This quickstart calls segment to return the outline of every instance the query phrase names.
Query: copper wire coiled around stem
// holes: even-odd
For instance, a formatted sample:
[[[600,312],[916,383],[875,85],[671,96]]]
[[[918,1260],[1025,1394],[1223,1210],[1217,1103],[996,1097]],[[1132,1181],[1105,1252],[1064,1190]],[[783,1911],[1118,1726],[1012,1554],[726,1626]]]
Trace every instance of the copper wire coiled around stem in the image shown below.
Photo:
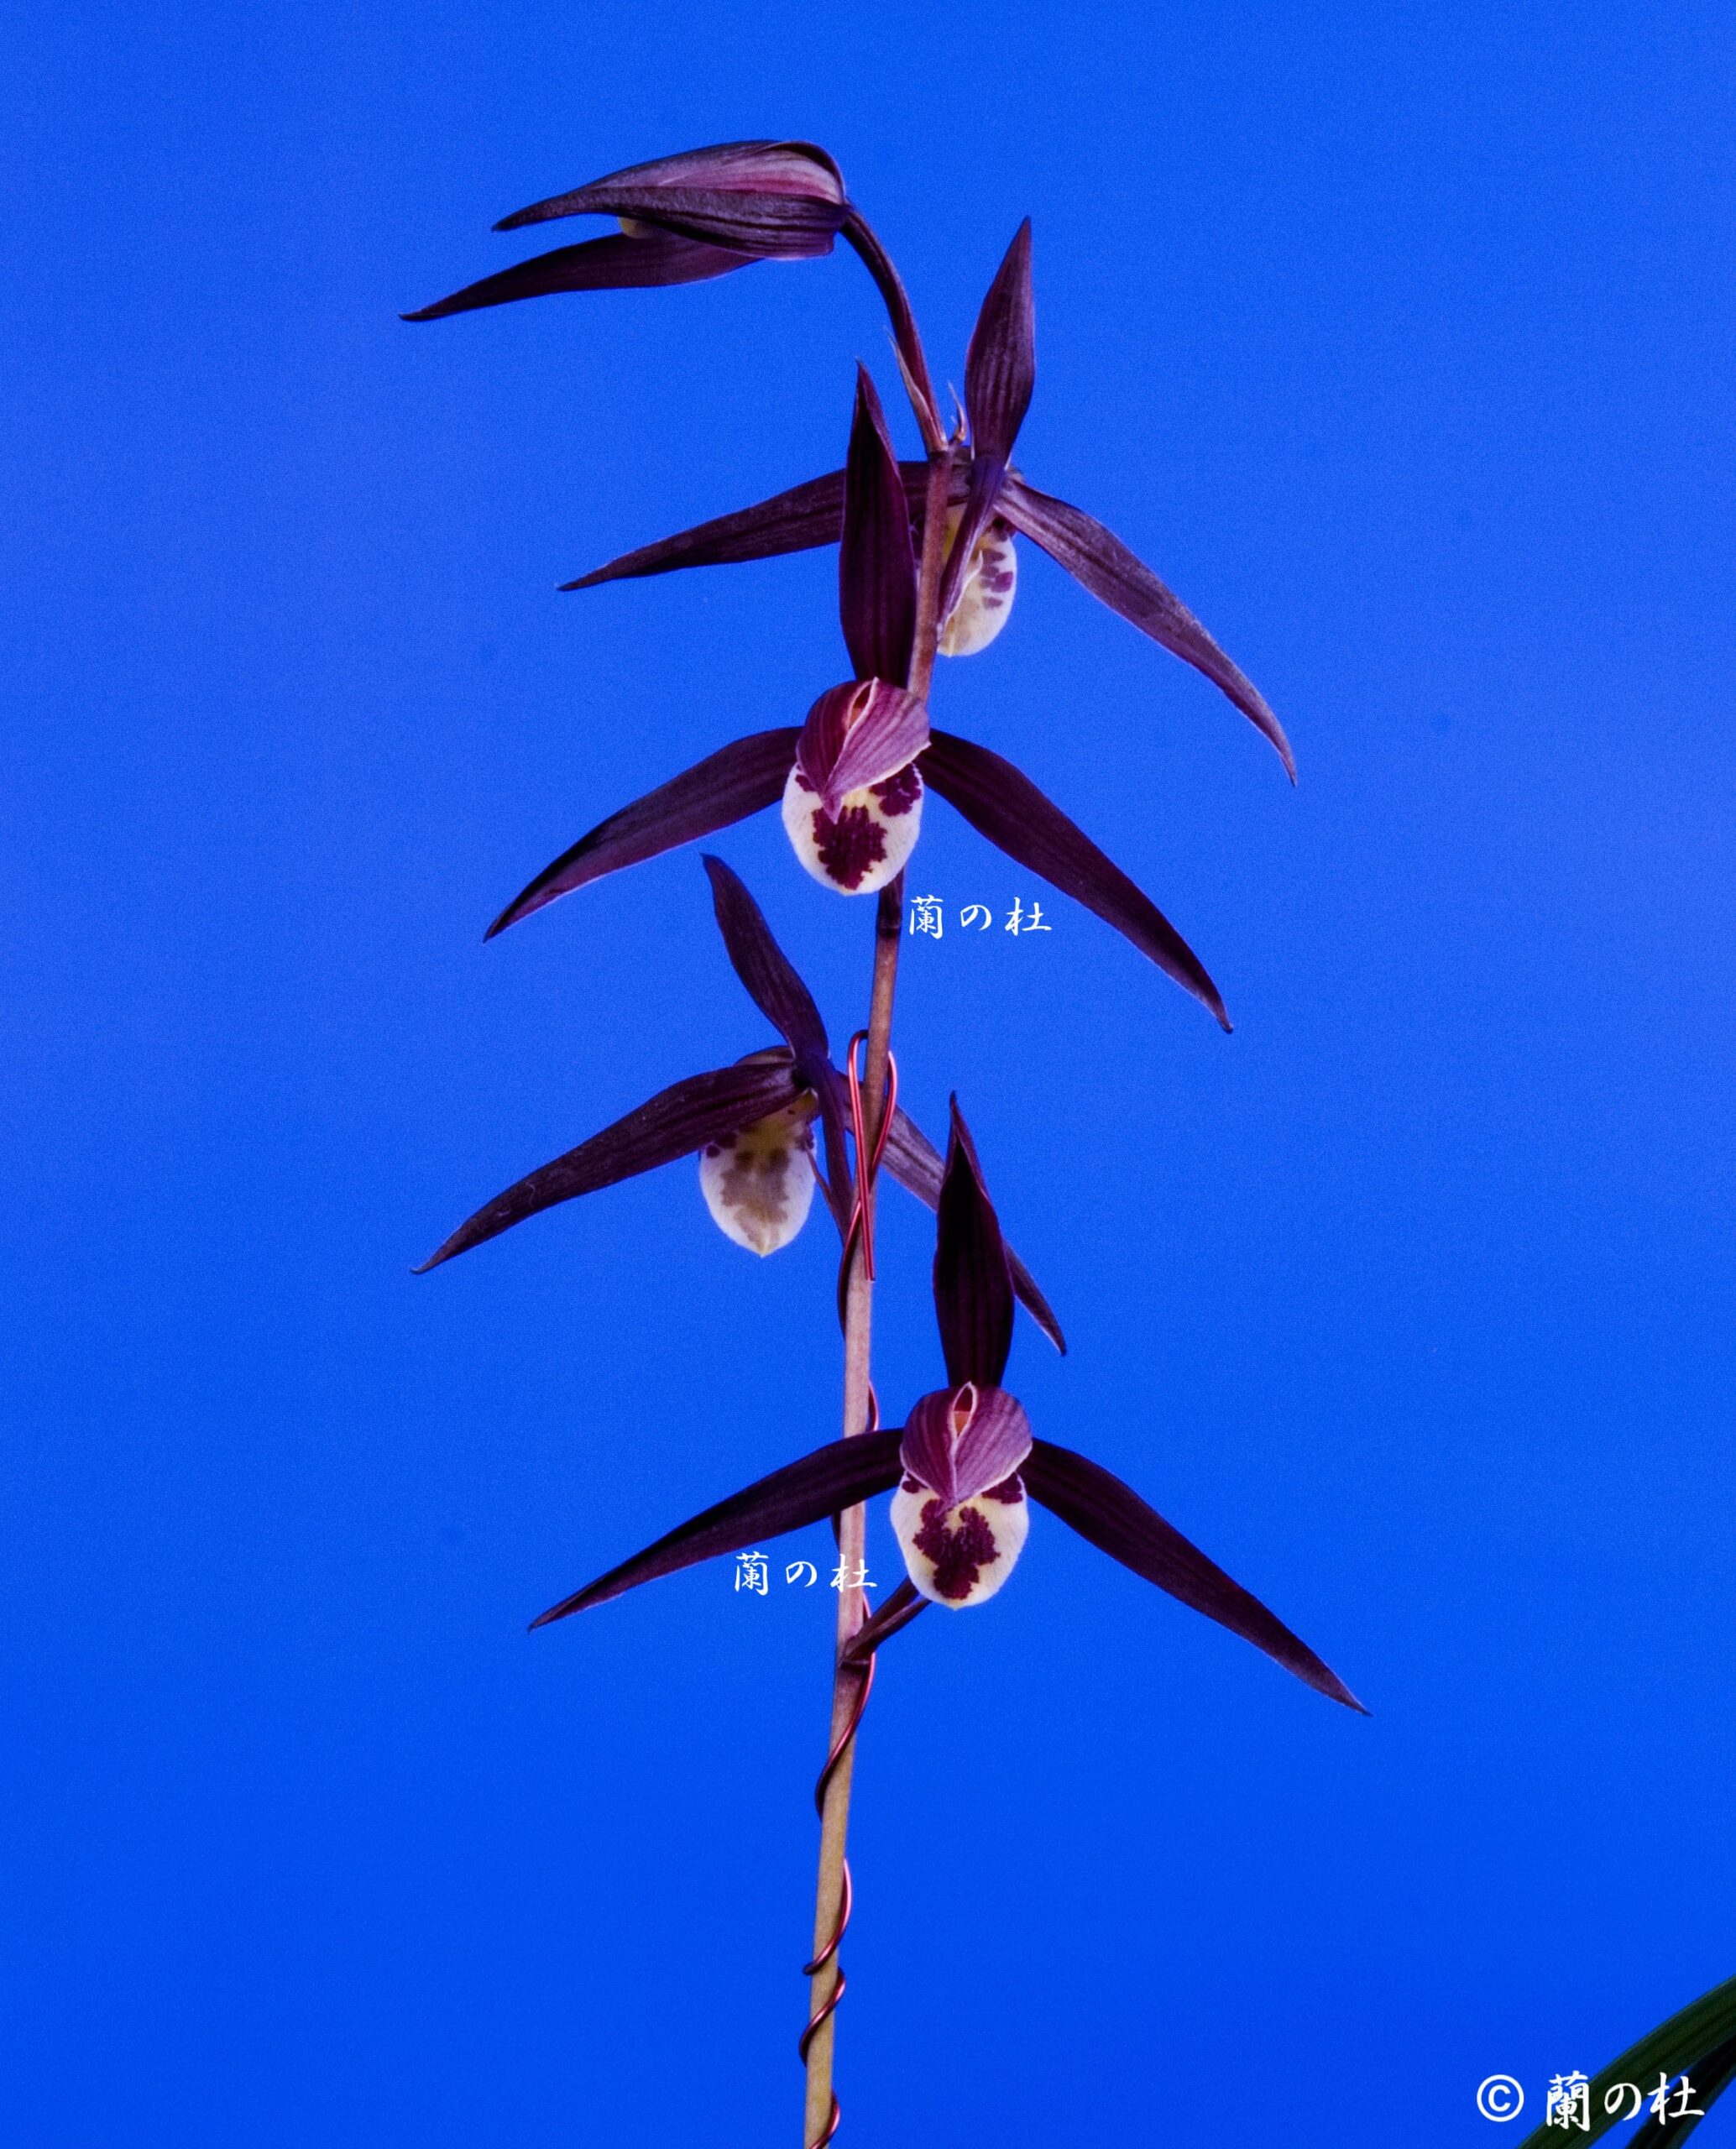
[[[825,1796],[832,1780],[855,1738],[874,1682],[875,1660],[871,1655],[861,1670],[850,1715],[834,1743],[815,1786],[815,1811],[824,1816]],[[812,1960],[804,1964],[803,1974],[812,1979],[835,1958],[850,1921],[853,1903],[853,1882],[847,1857],[842,1865],[838,1916],[829,1936]],[[798,2041],[798,2054],[804,2066],[814,2037],[839,2005],[846,1988],[846,1975],[839,1963],[831,1991],[824,2002],[813,2010]],[[842,2112],[834,2090],[826,2128],[807,2149],[826,2149],[837,2133]]]
[[[875,1660],[871,1654],[857,1671],[856,1688],[850,1714],[832,1746],[815,1784],[814,1801],[817,1813],[823,1818],[829,1786],[855,1738],[874,1683]],[[803,1974],[811,1979],[835,1959],[850,1920],[853,1904],[853,1881],[847,1856],[842,1862],[838,1916],[829,1936],[813,1958],[803,1965]],[[798,2055],[804,2067],[815,2035],[839,2005],[846,1988],[846,1975],[839,1963],[832,1990],[824,2003],[813,2010],[798,2041]],[[834,2090],[824,2131],[806,2149],[827,2149],[838,2132],[842,2110]],[[869,1383],[867,1421],[862,1430],[871,1432],[879,1430],[880,1414],[876,1392]],[[860,1104],[855,1082],[855,1040],[850,1051],[853,1105],[859,1114]],[[896,1077],[889,1077],[886,1121],[889,1125],[892,1100],[896,1094]],[[856,1131],[861,1141],[860,1116]]]
[[[870,1155],[865,1132],[863,1097],[857,1070],[857,1048],[866,1044],[867,1033],[861,1030],[852,1038],[848,1048],[846,1065],[856,1160],[856,1195],[846,1233],[841,1271],[847,1278],[853,1247],[860,1235],[865,1275],[871,1282],[875,1277],[871,1193],[890,1133],[897,1095],[897,1073],[895,1055],[887,1052],[886,1089],[879,1129]]]

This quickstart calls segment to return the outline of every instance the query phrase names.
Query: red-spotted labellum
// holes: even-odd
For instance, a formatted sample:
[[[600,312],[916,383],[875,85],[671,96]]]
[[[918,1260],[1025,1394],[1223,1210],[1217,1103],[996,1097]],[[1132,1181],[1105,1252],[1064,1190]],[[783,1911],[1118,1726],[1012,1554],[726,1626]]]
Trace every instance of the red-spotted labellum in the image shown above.
[[[928,710],[919,699],[883,680],[871,678],[845,682],[819,697],[804,722],[782,797],[782,821],[798,858],[813,878],[844,894],[876,892],[902,871],[914,850],[920,828],[924,784],[913,762],[928,742]]]
[[[819,1107],[812,1095],[803,1095],[787,1106],[734,1134],[722,1136],[707,1144],[700,1157],[700,1183],[712,1217],[730,1241],[764,1257],[788,1245],[802,1229],[809,1212],[816,1184],[813,1122]]]
[[[954,605],[939,638],[939,651],[948,657],[975,654],[992,643],[1007,622],[1016,592],[1017,562],[1012,528],[1002,520],[996,516],[979,538],[963,571]],[[963,505],[948,515],[947,543],[949,547],[963,519]]]
[[[926,1600],[955,1609],[987,1601],[1005,1582],[1023,1546],[1028,1529],[1028,1504],[1017,1468],[1030,1453],[1033,1439],[1023,1409],[999,1388],[980,1389],[969,1380],[954,1389],[926,1395],[912,1409],[899,1451],[903,1473],[892,1503],[891,1521],[913,1585]]]

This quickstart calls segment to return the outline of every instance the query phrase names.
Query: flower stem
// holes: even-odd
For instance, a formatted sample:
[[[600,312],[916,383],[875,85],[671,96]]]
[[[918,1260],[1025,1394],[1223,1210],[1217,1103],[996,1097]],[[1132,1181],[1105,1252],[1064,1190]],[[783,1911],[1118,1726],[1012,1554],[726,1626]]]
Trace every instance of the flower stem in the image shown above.
[[[836,1943],[845,1904],[845,1854],[855,1744],[850,1728],[871,1666],[847,1666],[842,1655],[867,1616],[861,1589],[839,1587],[829,1751],[838,1754],[824,1792],[811,1978],[803,2149],[819,2149],[836,2131],[832,2083],[835,2016],[832,2009],[842,1977]],[[871,1224],[875,1191],[866,1162],[875,1153],[884,1106],[903,910],[903,876],[900,874],[880,892],[875,920],[875,947],[864,1082],[865,1152],[856,1158],[865,1225]],[[926,699],[931,682],[939,634],[937,607],[944,548],[950,460],[944,450],[930,458],[918,588],[917,631],[907,690]],[[871,1414],[871,1367],[873,1285],[860,1252],[864,1232],[855,1238],[845,1295],[844,1435],[850,1437],[868,1430]],[[857,1504],[839,1517],[839,1579],[864,1571],[866,1508]]]

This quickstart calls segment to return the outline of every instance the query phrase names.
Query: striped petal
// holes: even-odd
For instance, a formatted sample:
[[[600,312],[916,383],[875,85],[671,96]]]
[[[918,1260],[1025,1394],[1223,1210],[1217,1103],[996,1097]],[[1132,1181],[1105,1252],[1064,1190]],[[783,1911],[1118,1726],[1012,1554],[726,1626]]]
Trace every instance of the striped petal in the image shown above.
[[[827,253],[847,213],[843,179],[834,161],[815,144],[791,141],[754,140],[689,151],[624,169],[568,192],[543,200],[500,221],[495,229],[507,231],[575,214],[604,213],[755,255],[797,257]]]

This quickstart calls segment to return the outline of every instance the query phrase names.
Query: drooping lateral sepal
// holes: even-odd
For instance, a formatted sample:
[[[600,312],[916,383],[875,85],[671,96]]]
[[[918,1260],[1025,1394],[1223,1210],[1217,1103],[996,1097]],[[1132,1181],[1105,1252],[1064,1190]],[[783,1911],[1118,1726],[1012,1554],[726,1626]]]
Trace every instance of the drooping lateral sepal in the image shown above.
[[[541,295],[600,290],[664,287],[707,280],[753,264],[761,256],[721,248],[665,232],[651,231],[633,234],[618,233],[552,250],[478,280],[428,306],[400,316],[409,322],[421,322]]]
[[[462,1224],[421,1267],[421,1273],[498,1235],[536,1213],[700,1151],[707,1143],[757,1122],[794,1101],[800,1087],[790,1055],[782,1050],[677,1082],[587,1141],[506,1189]]]
[[[717,145],[633,165],[529,207],[500,221],[494,228],[507,231],[575,214],[601,213],[652,225],[698,240],[760,256],[805,257],[828,252],[847,214],[843,178],[828,153],[812,144],[759,140]]]
[[[784,788],[798,735],[795,729],[784,726],[735,741],[605,819],[541,872],[489,927],[488,939],[567,893],[621,869],[714,832],[776,803]]]
[[[980,1389],[997,1392],[1011,1349],[1014,1301],[1008,1259],[995,1209],[989,1200],[971,1137],[954,1096],[951,1103],[950,1130],[945,1168],[939,1197],[933,1288],[948,1377],[952,1384],[973,1383]]]
[[[537,1628],[611,1599],[641,1584],[818,1521],[891,1488],[899,1477],[898,1446],[902,1429],[891,1428],[839,1441],[771,1473],[734,1496],[709,1508],[538,1617],[531,1624]]]
[[[944,1168],[941,1153],[901,1107],[895,1109],[883,1159],[886,1170],[899,1184],[932,1210],[938,1210]],[[1015,1250],[1009,1244],[1005,1249],[1015,1293],[1057,1349],[1065,1355],[1067,1347],[1063,1331],[1049,1304]]]
[[[1179,599],[1111,532],[1083,510],[1037,490],[1018,477],[1009,476],[999,496],[999,511],[1015,528],[1030,537],[1092,594],[1212,682],[1273,745],[1294,781],[1294,758],[1282,727],[1264,698]]]
[[[928,782],[973,826],[1011,856],[1101,917],[1209,1009],[1226,1031],[1231,1026],[1218,990],[1193,951],[1139,888],[1022,773],[1000,756],[957,736],[934,730],[920,766]]]
[[[1123,1482],[1082,1455],[1036,1440],[1021,1472],[1032,1496],[1095,1546],[1180,1601],[1253,1644],[1315,1690],[1363,1713],[1362,1706],[1325,1663],[1265,1607],[1170,1525]]]
[[[914,641],[917,607],[917,567],[912,542],[910,505],[876,390],[865,369],[859,364],[855,402],[848,454],[839,565],[840,615],[844,635],[858,679],[888,681],[902,686],[907,677]]]

